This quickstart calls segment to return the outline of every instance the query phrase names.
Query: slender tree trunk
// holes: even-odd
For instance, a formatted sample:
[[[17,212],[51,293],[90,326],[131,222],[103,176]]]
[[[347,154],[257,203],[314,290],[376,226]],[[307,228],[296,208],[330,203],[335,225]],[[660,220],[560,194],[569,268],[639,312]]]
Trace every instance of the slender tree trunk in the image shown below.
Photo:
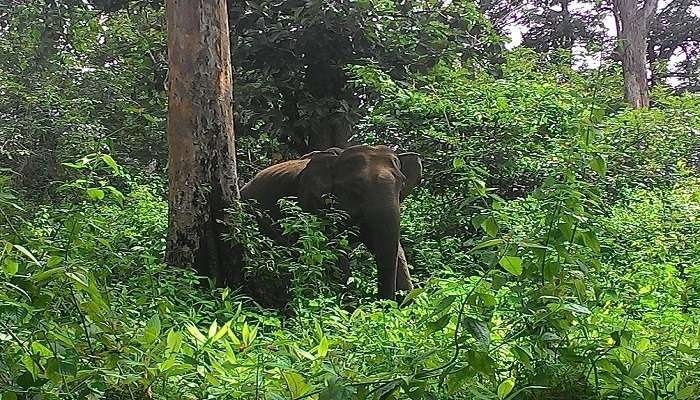
[[[169,225],[166,256],[168,264],[186,267],[193,267],[202,275],[213,276],[218,284],[241,283],[241,272],[233,246],[222,241],[223,225],[223,209],[239,196],[237,184],[232,107],[232,84],[228,21],[225,0],[166,0],[169,66],[168,139],[169,159]]]
[[[647,75],[647,38],[650,22],[656,12],[658,0],[646,0],[642,9],[638,8],[636,0],[613,0],[613,6],[617,23],[618,37],[621,46],[625,99],[635,108],[649,107],[649,93]]]

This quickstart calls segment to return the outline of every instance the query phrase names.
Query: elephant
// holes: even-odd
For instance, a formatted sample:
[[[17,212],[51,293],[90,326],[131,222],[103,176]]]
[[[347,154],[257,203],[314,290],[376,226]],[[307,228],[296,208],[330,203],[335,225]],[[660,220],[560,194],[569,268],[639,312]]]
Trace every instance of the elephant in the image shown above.
[[[295,196],[304,211],[319,212],[324,208],[324,195],[331,194],[338,200],[339,207],[348,213],[351,223],[359,227],[359,238],[373,255],[378,268],[378,294],[379,298],[395,300],[397,290],[409,290],[413,288],[404,252],[400,242],[400,203],[422,179],[422,162],[419,154],[410,152],[397,154],[386,145],[355,145],[345,149],[335,148],[308,153],[300,158],[279,163],[268,167],[257,173],[241,190],[241,199],[246,200],[254,199],[274,219],[281,217],[277,201],[284,197]]]

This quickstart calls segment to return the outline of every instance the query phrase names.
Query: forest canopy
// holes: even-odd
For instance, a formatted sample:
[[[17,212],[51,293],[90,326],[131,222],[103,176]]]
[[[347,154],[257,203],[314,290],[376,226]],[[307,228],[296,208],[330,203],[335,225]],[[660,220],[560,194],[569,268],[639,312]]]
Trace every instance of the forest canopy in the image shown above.
[[[176,75],[169,67],[166,4],[159,0],[0,0],[0,399],[178,399],[229,398],[252,399],[697,399],[700,392],[700,1],[602,1],[330,0],[230,1],[226,3],[233,100],[230,123],[235,131],[235,183],[240,188],[265,167],[331,147],[389,145],[397,155],[418,153],[423,177],[407,197],[401,194],[400,241],[415,288],[401,291],[397,300],[377,300],[377,269],[371,245],[353,245],[352,216],[331,199],[325,212],[310,212],[297,197],[280,199],[276,241],[260,222],[266,217],[246,202],[234,199],[214,217],[235,257],[223,259],[239,269],[241,281],[226,285],[194,266],[165,262],[169,230],[168,173],[174,171],[168,141],[168,99]]]

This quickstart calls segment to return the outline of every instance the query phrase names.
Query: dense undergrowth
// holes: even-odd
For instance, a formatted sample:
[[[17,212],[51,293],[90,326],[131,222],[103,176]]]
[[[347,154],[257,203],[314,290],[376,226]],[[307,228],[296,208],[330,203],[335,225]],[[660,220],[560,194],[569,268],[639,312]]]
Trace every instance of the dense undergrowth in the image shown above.
[[[374,68],[355,68],[358,87],[378,102],[361,127],[366,140],[389,142],[420,151],[426,159],[426,182],[403,204],[402,237],[419,288],[407,294],[403,304],[374,301],[374,264],[363,249],[347,247],[348,232],[338,229],[341,213],[321,217],[304,214],[291,201],[284,204],[288,217],[283,223],[293,243],[285,247],[265,239],[247,214],[232,204],[230,235],[245,246],[247,275],[273,284],[274,296],[287,296],[287,310],[266,310],[235,290],[209,287],[187,269],[175,269],[162,264],[167,217],[162,180],[122,169],[108,154],[93,154],[64,166],[70,172],[52,188],[52,203],[31,199],[11,187],[12,171],[4,171],[0,192],[0,231],[2,235],[0,297],[0,390],[3,398],[123,398],[412,399],[693,399],[700,395],[700,185],[693,157],[700,117],[698,97],[671,95],[659,90],[651,110],[629,110],[610,88],[618,82],[615,68],[591,76],[559,66],[544,66],[531,53],[521,52],[507,61],[503,79],[441,66],[403,86]],[[349,252],[353,273],[350,282],[338,281],[333,261],[338,251]]]

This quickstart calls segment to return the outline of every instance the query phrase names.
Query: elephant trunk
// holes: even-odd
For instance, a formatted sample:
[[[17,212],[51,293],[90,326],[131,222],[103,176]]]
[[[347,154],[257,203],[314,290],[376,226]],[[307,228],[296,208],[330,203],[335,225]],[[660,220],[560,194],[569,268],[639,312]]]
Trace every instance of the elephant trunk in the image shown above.
[[[400,227],[400,218],[398,197],[395,200],[380,208],[374,210],[367,215],[366,226],[368,243],[365,243],[373,254],[378,268],[378,293],[380,298],[395,300],[396,290],[397,266],[397,255],[399,243]]]

